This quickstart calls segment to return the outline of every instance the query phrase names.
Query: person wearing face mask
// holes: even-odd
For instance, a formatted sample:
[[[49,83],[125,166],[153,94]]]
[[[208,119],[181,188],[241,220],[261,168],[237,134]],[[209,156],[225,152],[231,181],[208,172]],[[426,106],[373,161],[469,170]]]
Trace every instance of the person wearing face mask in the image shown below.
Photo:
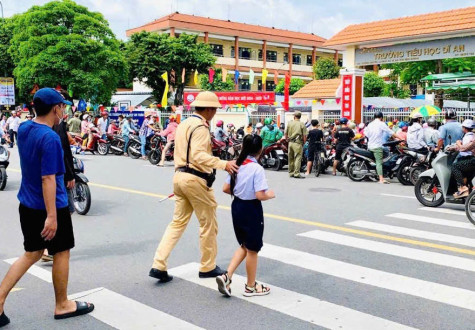
[[[22,177],[20,189],[17,196],[20,203],[19,213],[25,253],[13,263],[0,285],[0,328],[11,322],[4,312],[4,303],[9,293],[28,270],[32,266],[41,258],[46,248],[53,256],[52,277],[56,301],[54,313],[54,319],[63,319],[86,314],[93,311],[94,305],[83,302],[72,301],[67,298],[70,251],[75,245],[74,235],[70,213],[68,209],[68,199],[63,177],[65,170],[60,138],[51,128],[59,124],[63,115],[65,105],[70,104],[60,93],[52,88],[43,88],[36,92],[33,99],[34,106],[37,117],[33,120],[23,123],[18,130],[18,147]],[[44,302],[44,297],[37,297],[37,304]]]

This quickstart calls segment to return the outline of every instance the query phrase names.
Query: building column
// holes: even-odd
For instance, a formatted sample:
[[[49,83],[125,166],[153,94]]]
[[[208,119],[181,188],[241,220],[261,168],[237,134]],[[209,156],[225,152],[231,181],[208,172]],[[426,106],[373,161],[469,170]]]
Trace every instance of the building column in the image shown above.
[[[170,29],[170,35],[171,37],[175,37],[175,29],[176,28],[172,27]]]
[[[341,116],[349,119],[357,123],[361,123],[363,119],[363,101],[362,103],[363,95],[363,77],[366,70],[353,68],[346,69],[341,69],[340,71],[342,91],[341,92]]]
[[[315,64],[316,60],[316,49],[315,45],[312,49],[312,66]]]
[[[336,50],[334,54],[334,60],[336,64],[338,64],[339,54],[338,50]]]
[[[239,37],[237,36],[235,36],[234,51],[235,49],[235,71],[237,71],[239,66]],[[238,83],[235,83],[235,90],[238,91],[239,89]]]
[[[265,40],[263,40],[262,50],[263,68],[264,69],[266,69],[266,57],[267,45],[267,41]],[[266,85],[262,79],[261,77],[262,85],[262,91],[266,91]]]
[[[288,49],[288,55],[289,69],[289,73],[291,77],[292,75],[292,68],[293,56],[292,51],[293,53],[293,45],[294,44],[290,43]]]
[[[204,43],[208,44],[209,42],[209,34],[208,32],[204,32]]]
[[[374,64],[373,67],[373,71],[376,73],[380,72],[379,71],[379,66],[376,64]]]

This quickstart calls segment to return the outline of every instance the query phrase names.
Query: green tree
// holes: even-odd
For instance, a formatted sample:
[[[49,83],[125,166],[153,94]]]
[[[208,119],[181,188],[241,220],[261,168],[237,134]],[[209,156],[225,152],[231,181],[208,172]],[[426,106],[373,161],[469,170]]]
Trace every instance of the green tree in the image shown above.
[[[322,57],[318,59],[314,65],[313,69],[315,77],[315,79],[319,80],[324,79],[331,79],[338,78],[339,74],[341,68],[337,65],[333,59],[326,57]]]
[[[303,80],[299,78],[291,78],[291,79],[289,87],[289,94],[292,95],[302,88],[305,84]],[[279,82],[275,87],[275,92],[278,93],[284,93],[284,88],[285,82],[282,78]]]
[[[384,89],[382,93],[382,97],[383,96],[398,98],[402,99],[406,98],[410,98],[409,97],[411,93],[410,90],[400,87],[397,82],[391,81],[391,82],[384,85]]]
[[[9,50],[15,65],[14,74],[21,96],[26,99],[30,97],[29,92],[36,82],[40,87],[60,85],[73,93],[74,98],[85,98],[96,104],[100,103],[108,104],[117,86],[127,67],[125,59],[119,49],[119,43],[102,14],[88,11],[86,7],[81,6],[70,0],[62,0],[49,2],[43,6],[34,6],[24,13],[17,16],[14,21],[13,34]]]
[[[132,35],[127,45],[127,55],[132,75],[140,80],[152,89],[154,97],[159,101],[162,99],[165,83],[161,76],[165,72],[169,72],[169,83],[172,89],[176,90],[175,105],[183,104],[183,92],[186,80],[181,79],[183,68],[188,78],[196,69],[199,72],[207,72],[210,67],[214,64],[215,58],[212,53],[209,45],[202,43],[197,43],[197,36],[184,33],[180,34],[179,38],[169,36],[168,34],[161,34],[146,32],[141,32]],[[175,73],[173,78],[171,74],[172,70]]]
[[[364,76],[364,97],[377,97],[382,95],[385,85],[384,79],[374,72],[367,72]]]
[[[209,83],[209,74],[203,74],[199,75],[200,86],[202,90],[213,91],[232,91],[235,89],[234,82],[229,73],[226,78],[226,82],[222,81],[222,69],[216,69],[214,77],[213,83]]]
[[[13,73],[14,66],[12,58],[8,51],[10,44],[13,31],[13,27],[14,17],[1,20],[0,18],[0,75],[2,76],[11,77]]]

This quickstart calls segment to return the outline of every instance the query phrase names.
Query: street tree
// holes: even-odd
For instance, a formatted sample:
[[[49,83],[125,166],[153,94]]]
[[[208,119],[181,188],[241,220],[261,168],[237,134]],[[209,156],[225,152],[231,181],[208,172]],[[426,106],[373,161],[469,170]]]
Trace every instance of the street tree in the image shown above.
[[[13,71],[20,94],[25,99],[31,97],[29,93],[35,83],[41,87],[48,86],[56,87],[58,84],[71,92],[75,98],[85,98],[96,104],[108,104],[117,87],[118,82],[125,73],[127,65],[124,57],[119,50],[119,43],[102,14],[89,11],[86,7],[80,6],[71,0],[51,1],[43,6],[34,6],[24,13],[17,16],[14,21],[13,34],[9,51],[16,67]]]
[[[384,79],[374,72],[367,72],[364,76],[364,97],[377,97],[382,95],[385,85]]]
[[[315,63],[313,67],[314,75],[315,75],[315,79],[319,80],[326,79],[332,79],[337,78],[339,77],[339,73],[341,68],[335,62],[332,58],[324,57],[320,57]]]
[[[202,90],[211,91],[233,91],[235,88],[233,78],[231,78],[231,75],[227,75],[225,83],[222,80],[222,69],[215,69],[215,73],[213,83],[209,82],[209,74],[203,74],[199,75],[200,86]]]
[[[305,84],[305,83],[302,79],[298,78],[291,78],[290,84],[289,87],[289,94],[292,95],[302,88]],[[285,82],[283,78],[275,87],[275,92],[280,94],[284,93]]]
[[[146,32],[134,33],[127,44],[127,58],[128,58],[132,76],[138,79],[152,89],[152,94],[159,103],[162,98],[165,85],[165,81],[160,76],[167,71],[170,88],[170,92],[176,91],[174,104],[179,105],[183,104],[183,94],[185,83],[190,76],[194,74],[194,70],[204,73],[214,64],[215,58],[212,53],[209,45],[197,42],[197,36],[184,33],[180,34],[179,37],[172,37],[167,34],[161,34]],[[183,70],[185,70],[185,80],[182,79]]]
[[[11,56],[8,51],[10,44],[13,31],[13,23],[14,17],[12,18],[0,19],[0,75],[8,77],[12,77],[14,67],[13,60]]]

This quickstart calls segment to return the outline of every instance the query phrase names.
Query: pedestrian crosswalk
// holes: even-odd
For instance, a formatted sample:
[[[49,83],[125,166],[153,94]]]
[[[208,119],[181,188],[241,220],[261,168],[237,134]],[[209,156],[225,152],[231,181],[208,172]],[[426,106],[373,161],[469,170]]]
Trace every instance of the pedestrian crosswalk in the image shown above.
[[[457,279],[457,274],[467,277],[475,275],[475,250],[463,250],[474,253],[461,253],[385,240],[380,237],[358,235],[357,231],[340,233],[319,229],[298,233],[296,239],[301,245],[289,247],[266,243],[260,253],[259,264],[277,264],[281,267],[292,270],[297,278],[304,272],[315,274],[315,282],[310,278],[310,285],[329,285],[324,281],[317,281],[321,274],[337,281],[348,281],[356,286],[362,286],[369,295],[385,292],[384,296],[374,300],[390,304],[394,295],[411,297],[419,302],[427,301],[434,305],[434,310],[424,311],[428,320],[447,308],[452,308],[449,314],[459,309],[468,314],[468,320],[450,320],[454,328],[470,328],[470,319],[475,321],[475,288],[472,283],[461,285],[447,281],[437,281],[415,273],[402,275],[400,271],[370,264],[360,265],[358,256],[371,253],[376,263],[388,257],[419,264],[423,269],[435,266],[450,270],[451,280]],[[305,291],[305,283],[299,293],[288,289],[281,283],[269,283],[272,294],[262,297],[246,298],[240,294],[246,281],[246,277],[235,274],[233,278],[233,297],[231,301],[239,311],[239,304],[252,304],[257,308],[274,311],[312,326],[334,329],[412,329],[421,327],[432,328],[431,320],[415,322],[411,318],[386,315],[382,311],[372,312],[379,306],[358,306],[358,302],[353,302],[351,289],[346,294],[346,301],[337,303],[318,293]],[[344,224],[349,228],[359,228],[376,232],[388,233],[397,237],[422,239],[428,242],[436,241],[452,246],[475,247],[475,228],[457,210],[447,209],[429,210],[422,208],[410,213],[391,213],[379,218],[349,221]],[[97,288],[74,294],[70,298],[82,298],[95,304],[97,309],[90,316],[112,327],[119,329],[195,329],[208,328],[203,321],[185,320],[142,302],[106,288]],[[169,273],[193,286],[195,290],[217,291],[215,279],[198,279],[197,272],[199,264],[192,262],[170,269]],[[320,244],[326,244],[336,249],[345,248],[350,257],[341,260],[319,251]],[[51,283],[51,273],[43,267],[33,266],[28,273]],[[180,292],[182,296],[192,301],[200,302],[201,297],[193,292]],[[216,291],[216,304],[220,304],[221,295]],[[6,259],[10,265],[16,259]],[[266,274],[261,274],[265,282]],[[414,310],[409,313],[422,313]],[[310,247],[307,252],[304,246]],[[436,212],[438,217],[432,217]]]

